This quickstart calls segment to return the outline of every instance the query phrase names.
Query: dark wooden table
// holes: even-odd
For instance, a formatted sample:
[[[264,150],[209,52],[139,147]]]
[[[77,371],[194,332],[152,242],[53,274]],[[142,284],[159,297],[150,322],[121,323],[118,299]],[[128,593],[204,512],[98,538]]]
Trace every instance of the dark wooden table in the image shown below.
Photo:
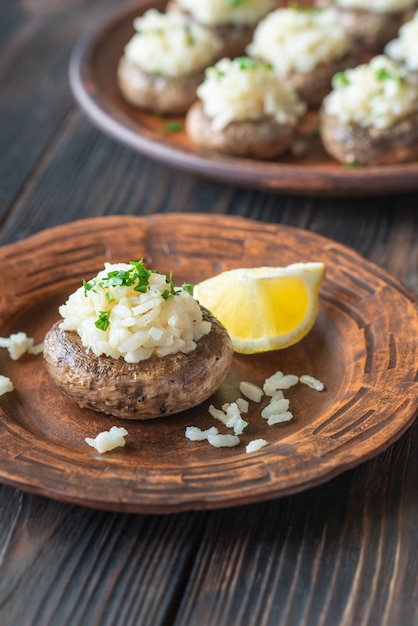
[[[57,502],[4,486],[0,486],[0,626],[210,625],[215,626],[409,626],[418,625],[418,423],[381,455],[318,487],[293,496],[241,507],[161,516],[110,513]],[[267,222],[288,224],[319,233],[350,246],[400,279],[413,292],[418,295],[418,192],[381,197],[341,198],[302,197],[241,189],[180,172],[136,154],[103,135],[88,122],[70,94],[67,71],[70,52],[77,38],[117,3],[113,0],[3,0],[0,4],[0,244],[11,243],[49,227],[82,218],[112,214],[143,215],[173,211],[236,214]]]

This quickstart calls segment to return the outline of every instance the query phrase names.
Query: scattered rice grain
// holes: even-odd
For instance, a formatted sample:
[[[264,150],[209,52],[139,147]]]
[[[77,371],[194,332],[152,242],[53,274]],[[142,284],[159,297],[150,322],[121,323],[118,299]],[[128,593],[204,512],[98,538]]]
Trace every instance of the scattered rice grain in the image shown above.
[[[285,375],[282,371],[278,371],[264,381],[263,390],[266,395],[272,396],[278,392],[291,387],[295,385],[299,382],[299,377],[293,374],[289,374]]]
[[[2,347],[7,349],[12,360],[18,360],[23,354],[28,353],[34,355],[40,354],[43,350],[43,343],[35,344],[33,338],[27,336],[25,332],[20,331],[12,334],[8,337],[0,337],[0,348]]]
[[[217,435],[209,435],[207,439],[209,443],[213,446],[218,448],[223,447],[233,447],[239,445],[240,441],[239,437],[235,435],[225,434],[219,434]]]
[[[247,413],[249,409],[249,405],[248,401],[242,398],[238,398],[236,401],[236,403],[241,413]]]
[[[14,387],[12,381],[7,376],[1,375],[0,376],[0,396],[6,393],[13,391]]]
[[[256,451],[260,449],[268,444],[267,440],[263,439],[256,439],[249,442],[246,447],[246,453],[250,453]]]
[[[229,428],[233,428],[235,434],[238,435],[243,433],[248,428],[248,422],[242,419],[240,411],[236,402],[223,404],[221,412],[212,405],[209,408],[209,413],[214,417],[222,422]]]
[[[284,412],[288,411],[290,402],[287,398],[283,398],[278,400],[273,400],[266,405],[262,411],[260,416],[267,420],[270,416],[284,413]]]
[[[309,375],[303,375],[298,378],[300,382],[317,391],[322,391],[324,388],[324,384],[319,380]]]
[[[220,421],[224,424],[226,425],[227,419],[227,417],[224,411],[220,409],[217,409],[214,405],[210,405],[208,409],[208,413],[209,412],[211,416]]]
[[[207,440],[209,436],[214,436],[218,434],[218,430],[216,427],[212,427],[204,431],[197,427],[188,426],[190,427],[186,427],[185,434],[186,438],[192,441],[200,441]]]
[[[100,432],[94,439],[89,437],[85,438],[86,443],[90,446],[95,448],[100,454],[115,449],[113,448],[122,447],[125,445],[125,441],[124,437],[129,433],[125,428],[113,426],[107,431]]]
[[[293,418],[293,414],[289,411],[287,411],[282,413],[276,414],[272,414],[267,420],[267,424],[271,426],[278,423],[290,421]]]
[[[244,396],[253,401],[259,403],[263,396],[263,390],[259,387],[253,383],[245,381],[242,381],[239,386],[239,390]]]

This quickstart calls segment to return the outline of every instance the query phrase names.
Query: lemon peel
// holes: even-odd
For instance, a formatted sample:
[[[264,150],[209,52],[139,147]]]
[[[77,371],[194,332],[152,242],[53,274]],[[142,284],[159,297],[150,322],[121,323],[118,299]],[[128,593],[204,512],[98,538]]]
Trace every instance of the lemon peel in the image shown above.
[[[325,264],[321,262],[293,263],[284,267],[270,267],[240,268],[226,271],[198,283],[194,289],[194,296],[200,304],[210,310],[226,328],[230,336],[235,353],[250,354],[281,349],[294,345],[307,335],[314,324],[318,311],[319,289],[325,277]]]

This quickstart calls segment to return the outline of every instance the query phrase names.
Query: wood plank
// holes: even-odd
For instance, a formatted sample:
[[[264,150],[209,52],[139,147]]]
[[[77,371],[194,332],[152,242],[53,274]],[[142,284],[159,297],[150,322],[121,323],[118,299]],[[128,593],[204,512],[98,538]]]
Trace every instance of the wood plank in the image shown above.
[[[418,610],[414,600],[418,592],[418,583],[413,562],[418,546],[418,539],[415,531],[416,487],[412,481],[413,472],[417,470],[418,430],[417,425],[387,452],[369,463],[309,492],[270,503],[212,513],[190,583],[174,624],[190,624],[228,626],[235,624],[242,626],[317,626],[321,625],[360,626],[403,624],[413,626],[418,618]]]
[[[140,516],[106,513],[58,503],[39,497],[23,494],[8,487],[1,487],[0,529],[2,538],[2,549],[0,553],[0,624],[29,626],[108,626],[118,624],[150,624],[163,626],[171,621],[170,616],[176,612],[178,598],[199,546],[205,525],[205,515],[193,514],[173,516]]]
[[[0,118],[7,119],[7,124],[1,124],[0,131],[0,219],[4,218],[10,205],[18,196],[42,155],[74,105],[68,82],[67,69],[70,52],[78,37],[87,29],[92,27],[103,11],[112,6],[109,0],[102,2],[92,1],[81,10],[77,5],[67,8],[65,3],[44,3],[42,7],[38,4],[16,7],[9,12],[2,4],[5,16],[2,28],[3,34],[7,29],[7,23],[13,27],[2,47]],[[17,25],[17,15],[22,22]]]

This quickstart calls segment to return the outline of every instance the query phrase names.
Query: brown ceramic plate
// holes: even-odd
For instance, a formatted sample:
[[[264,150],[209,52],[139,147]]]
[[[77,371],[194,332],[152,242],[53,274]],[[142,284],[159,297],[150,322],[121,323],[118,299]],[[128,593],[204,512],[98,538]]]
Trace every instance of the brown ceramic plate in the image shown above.
[[[228,506],[275,498],[314,486],[378,454],[398,438],[413,422],[417,407],[418,308],[416,298],[397,281],[344,246],[314,234],[286,226],[264,224],[237,217],[173,214],[148,217],[108,217],[85,220],[54,228],[0,249],[0,337],[22,330],[39,342],[58,316],[57,308],[75,288],[102,268],[104,263],[144,258],[148,266],[166,273],[172,270],[177,281],[197,281],[229,268],[317,260],[327,263],[327,276],[321,289],[319,313],[314,327],[307,337],[292,348],[256,356],[235,356],[229,378],[216,394],[200,406],[178,415],[144,422],[117,420],[79,407],[57,389],[44,368],[42,357],[26,356],[12,362],[6,350],[0,350],[0,372],[11,377],[16,391],[0,396],[0,480],[22,489],[72,503],[119,511],[160,513]],[[311,374],[325,382],[326,390],[319,393],[300,384],[287,392],[295,418],[291,422],[270,427],[260,416],[261,405],[251,403],[248,417],[250,428],[237,448],[215,449],[206,442],[190,442],[183,434],[188,424],[206,428],[219,424],[208,414],[208,405],[236,400],[241,379],[259,383],[279,369],[287,373]],[[125,447],[100,456],[83,440],[113,425],[124,425],[129,433]],[[262,437],[269,444],[258,452],[247,454],[244,447],[250,440]]]
[[[338,195],[359,195],[409,191],[418,189],[418,163],[383,166],[348,168],[330,159],[324,151],[318,136],[316,114],[310,113],[299,137],[309,148],[304,158],[287,156],[275,161],[260,161],[227,157],[205,151],[193,145],[188,139],[184,131],[170,133],[167,129],[167,121],[183,124],[184,118],[161,118],[128,105],[119,94],[116,79],[116,67],[125,45],[133,34],[132,20],[152,6],[164,10],[165,1],[138,0],[133,4],[127,5],[86,35],[75,47],[70,62],[70,83],[75,98],[93,124],[116,140],[147,156],[180,169],[221,181],[254,188],[299,194]]]

